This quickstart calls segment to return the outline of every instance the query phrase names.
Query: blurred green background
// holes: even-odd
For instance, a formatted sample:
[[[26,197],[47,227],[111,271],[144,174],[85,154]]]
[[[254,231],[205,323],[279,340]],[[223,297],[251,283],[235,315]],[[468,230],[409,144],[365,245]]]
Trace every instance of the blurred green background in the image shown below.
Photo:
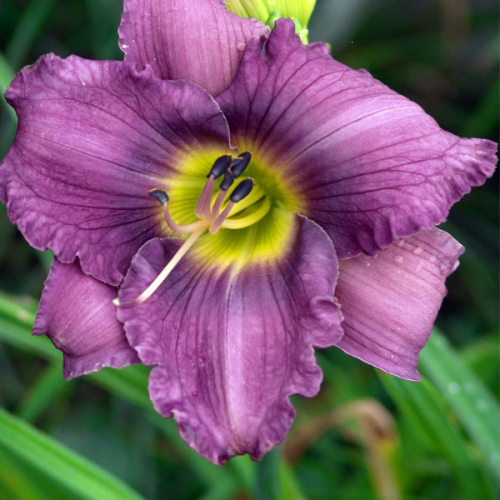
[[[499,357],[498,326],[498,180],[494,179],[462,200],[452,210],[445,228],[467,247],[459,268],[447,281],[449,293],[438,318],[436,331],[421,356],[422,384],[407,383],[382,374],[332,348],[316,355],[326,375],[322,390],[315,399],[294,398],[299,417],[285,443],[257,464],[241,456],[221,469],[201,459],[180,440],[172,421],[165,421],[153,411],[146,392],[147,368],[134,367],[120,371],[109,370],[69,382],[63,380],[59,353],[44,339],[28,336],[52,256],[32,250],[7,219],[4,206],[0,207],[0,500],[77,499],[284,499],[338,500],[381,499],[497,499],[500,464],[498,406]],[[310,25],[310,40],[329,41],[333,57],[355,68],[363,67],[395,90],[417,102],[446,129],[458,135],[498,140],[499,80],[499,52],[498,9],[497,0],[319,0]],[[116,36],[122,8],[121,0],[0,0],[0,89],[2,94],[17,70],[49,51],[64,57],[73,53],[92,59],[121,59]],[[0,97],[0,159],[5,154],[15,135],[15,115]]]

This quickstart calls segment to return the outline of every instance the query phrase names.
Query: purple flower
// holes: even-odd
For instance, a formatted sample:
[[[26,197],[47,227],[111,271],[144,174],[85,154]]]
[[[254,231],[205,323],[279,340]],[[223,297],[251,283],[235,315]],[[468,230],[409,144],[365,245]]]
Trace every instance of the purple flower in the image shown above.
[[[13,220],[33,247],[52,250],[56,257],[40,305],[33,333],[48,335],[65,354],[65,376],[72,377],[109,365],[118,367],[139,361],[152,367],[149,390],[154,406],[164,417],[174,417],[184,440],[208,460],[222,464],[231,456],[247,453],[256,460],[284,439],[294,417],[289,395],[314,396],[323,378],[314,358],[314,347],[335,346],[385,371],[410,380],[418,380],[417,356],[426,341],[445,292],[444,280],[456,267],[463,247],[434,225],[444,221],[451,205],[494,172],[496,144],[482,139],[461,139],[442,130],[422,109],[361,71],[354,71],[331,59],[324,44],[302,45],[290,21],[281,20],[268,38],[260,37],[263,26],[227,13],[216,0],[196,3],[135,0],[127,3],[120,31],[126,62],[96,61],[48,56],[20,72],[5,95],[20,117],[16,140],[0,168],[0,196]],[[196,82],[165,80],[160,78],[188,78]]]

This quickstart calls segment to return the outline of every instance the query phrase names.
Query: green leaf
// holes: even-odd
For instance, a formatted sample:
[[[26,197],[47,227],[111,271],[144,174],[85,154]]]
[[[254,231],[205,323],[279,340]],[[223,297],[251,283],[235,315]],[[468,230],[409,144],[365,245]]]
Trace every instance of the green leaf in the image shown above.
[[[380,378],[384,386],[407,420],[416,428],[417,432],[425,434],[436,450],[444,457],[451,467],[462,492],[466,498],[473,500],[480,498],[488,498],[486,486],[480,474],[480,463],[472,453],[465,440],[451,422],[449,410],[441,395],[428,380],[424,379],[418,383],[406,381],[381,373]]]
[[[253,480],[252,497],[256,500],[305,500],[304,496],[301,492],[290,467],[284,460],[280,448],[276,448],[263,457],[262,461],[257,463],[255,467],[255,477]]]
[[[61,360],[61,353],[55,349],[49,340],[45,337],[32,338],[30,335],[35,316],[36,304],[33,300],[27,299],[22,302],[20,299],[14,299],[5,294],[0,294],[0,340],[28,352],[40,355],[47,359],[56,361]]]
[[[9,64],[6,58],[5,58],[0,51],[0,100],[7,110],[14,123],[17,123],[17,117],[15,112],[13,108],[7,104],[3,96],[8,86],[16,74]]]
[[[12,482],[10,474],[0,473],[0,491],[10,491],[10,498],[48,498],[58,492],[59,498],[69,498],[81,500],[141,500],[140,496],[123,483],[87,460],[66,448],[21,420],[15,417],[4,410],[0,408],[0,463],[8,463],[10,471],[22,480],[15,483]],[[24,496],[26,491],[32,483],[36,483],[36,496]]]
[[[433,382],[449,405],[455,412],[461,424],[467,432],[473,442],[481,452],[486,467],[500,484],[500,412],[499,407],[493,396],[479,379],[460,358],[442,334],[435,329],[420,356],[420,367],[423,373]]]
[[[488,92],[483,96],[481,101],[462,128],[461,135],[468,137],[474,136],[477,137],[487,137],[494,134],[495,126],[497,125],[498,119],[499,98],[498,87],[500,82],[498,80],[493,82]]]
[[[147,388],[149,372],[149,368],[142,365],[134,365],[117,370],[110,368],[105,368],[98,372],[88,375],[88,379],[95,384],[100,386],[113,393],[119,395],[130,403],[147,410],[153,414],[156,414],[149,398]]]
[[[300,489],[296,478],[294,473],[292,469],[282,458],[279,463],[279,472],[280,490],[280,494],[278,498],[281,500],[305,500],[306,498]]]
[[[10,84],[14,77],[15,73],[8,61],[0,51],[0,160],[14,139],[17,122],[17,116],[15,111],[7,102],[4,96],[5,91]],[[4,117],[4,111],[5,113],[5,120]]]
[[[29,422],[33,422],[57,399],[63,394],[68,392],[72,385],[67,382],[61,375],[61,368],[60,364],[52,364],[40,375],[30,389],[27,396],[23,401],[19,409],[16,413],[24,420]]]
[[[10,39],[9,44],[6,50],[6,57],[14,67],[19,67],[22,63],[25,57],[46,20],[48,19],[51,9],[53,8],[54,0],[32,0],[24,11],[20,20],[17,24],[15,31]]]
[[[492,390],[498,387],[498,382],[500,379],[500,365],[499,361],[500,355],[500,338],[495,333],[490,336],[479,339],[461,351],[461,357],[465,362],[481,379],[484,384]]]

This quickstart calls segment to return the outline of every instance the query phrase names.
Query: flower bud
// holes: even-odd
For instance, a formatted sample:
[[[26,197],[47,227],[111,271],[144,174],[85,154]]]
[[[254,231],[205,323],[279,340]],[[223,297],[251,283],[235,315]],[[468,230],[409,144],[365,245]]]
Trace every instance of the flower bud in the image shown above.
[[[315,6],[316,0],[226,0],[226,9],[244,18],[256,18],[273,28],[276,20],[283,17],[290,18],[294,21],[296,28],[296,33],[300,36],[303,43],[307,43],[307,38],[308,32],[307,27],[310,17]]]

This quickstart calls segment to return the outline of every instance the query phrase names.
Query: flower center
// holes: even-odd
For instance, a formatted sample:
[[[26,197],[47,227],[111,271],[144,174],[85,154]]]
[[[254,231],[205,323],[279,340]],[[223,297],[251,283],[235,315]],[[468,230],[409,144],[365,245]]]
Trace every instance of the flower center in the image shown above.
[[[188,252],[196,261],[215,265],[222,269],[229,265],[236,270],[248,263],[277,258],[284,250],[291,231],[291,215],[294,208],[285,195],[279,181],[271,175],[265,175],[257,165],[249,166],[252,160],[252,154],[247,151],[236,157],[226,154],[218,157],[205,177],[204,184],[194,204],[192,194],[196,189],[199,177],[190,175],[171,180],[170,197],[163,189],[153,189],[148,193],[162,204],[166,225],[170,230],[186,240],[150,286],[130,303],[113,302],[119,306],[133,306],[142,303],[154,293],[180,261]],[[191,215],[186,216],[186,209],[191,205]],[[241,176],[245,172],[251,173],[252,177]],[[189,173],[189,162],[185,166]],[[192,248],[199,239],[199,244]]]
[[[246,178],[240,181],[237,180],[250,163],[251,155],[248,151],[234,159],[229,155],[222,156],[217,159],[207,176],[207,180],[194,208],[194,213],[198,220],[190,224],[180,225],[174,222],[169,211],[168,204],[169,198],[163,190],[152,190],[149,194],[160,201],[164,207],[165,219],[170,229],[178,233],[191,233],[207,230],[212,234],[217,234],[221,228],[233,229],[241,229],[253,225],[264,217],[270,210],[271,204],[268,198],[262,190],[255,186],[252,178]],[[223,177],[218,188],[218,193],[214,195],[216,181]],[[246,215],[236,218],[232,217],[244,211]],[[230,195],[228,193],[233,184],[235,186]]]

